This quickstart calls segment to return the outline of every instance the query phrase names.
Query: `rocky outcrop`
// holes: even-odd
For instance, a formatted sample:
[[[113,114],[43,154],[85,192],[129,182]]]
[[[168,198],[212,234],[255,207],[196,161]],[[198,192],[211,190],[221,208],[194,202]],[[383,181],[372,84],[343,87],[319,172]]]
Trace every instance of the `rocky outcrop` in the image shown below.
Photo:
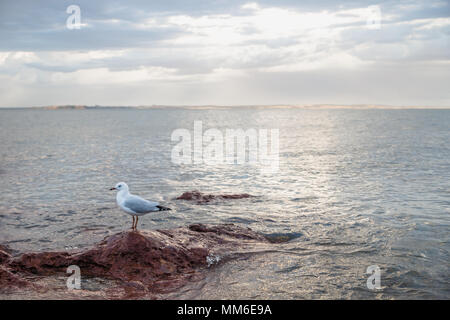
[[[10,250],[6,246],[0,245],[0,265],[5,264],[11,257]]]
[[[251,245],[268,243],[265,237],[247,228],[242,228],[232,224],[212,225],[195,224],[187,227],[182,227],[166,230],[155,230],[125,231],[108,237],[90,249],[74,252],[52,252],[26,253],[14,258],[6,256],[1,275],[12,279],[18,275],[28,275],[46,276],[56,274],[65,274],[68,266],[73,265],[79,266],[83,277],[97,277],[119,281],[126,292],[139,292],[161,293],[173,291],[183,285],[188,281],[196,279],[210,264],[218,261],[217,257],[222,257]]]
[[[10,291],[14,289],[26,287],[28,287],[32,285],[31,283],[20,276],[11,272],[10,268],[7,267],[3,265],[0,265],[0,290],[5,291]]]
[[[244,193],[242,194],[226,194],[220,195],[206,194],[199,192],[201,191],[193,190],[195,191],[191,191],[185,192],[181,195],[178,197],[174,199],[177,200],[183,200],[194,201],[199,204],[207,203],[216,200],[216,201],[220,200],[224,200],[241,199],[253,197],[252,195]]]
[[[6,246],[0,245],[0,289],[4,291],[9,291],[14,289],[26,287],[31,285],[31,283],[20,276],[12,272],[11,267],[10,269],[9,264],[12,258],[10,250]]]

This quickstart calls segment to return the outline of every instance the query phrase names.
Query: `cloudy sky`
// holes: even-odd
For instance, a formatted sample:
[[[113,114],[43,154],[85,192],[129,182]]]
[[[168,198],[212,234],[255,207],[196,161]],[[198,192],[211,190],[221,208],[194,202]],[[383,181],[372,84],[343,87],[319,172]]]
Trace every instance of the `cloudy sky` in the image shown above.
[[[448,0],[409,1],[328,1],[272,0],[247,1],[229,0],[178,0],[68,1],[62,0],[46,1],[0,0],[0,107],[17,107],[72,104],[103,105],[206,105],[293,104],[364,104],[450,106],[450,5]],[[74,26],[67,9],[72,4],[80,6],[80,28],[67,28],[67,19]]]

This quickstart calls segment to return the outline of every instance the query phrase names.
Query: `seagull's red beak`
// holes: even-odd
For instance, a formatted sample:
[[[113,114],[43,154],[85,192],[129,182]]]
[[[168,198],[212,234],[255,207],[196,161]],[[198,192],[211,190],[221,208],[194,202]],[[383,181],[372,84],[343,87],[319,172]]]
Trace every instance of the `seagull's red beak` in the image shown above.
[[[108,189],[110,190],[118,190],[114,187],[112,188]]]

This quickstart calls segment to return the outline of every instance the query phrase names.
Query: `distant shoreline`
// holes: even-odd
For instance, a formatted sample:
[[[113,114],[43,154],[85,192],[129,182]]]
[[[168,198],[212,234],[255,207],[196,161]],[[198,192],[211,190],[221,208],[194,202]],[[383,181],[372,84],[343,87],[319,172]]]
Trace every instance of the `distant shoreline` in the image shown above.
[[[230,106],[208,105],[186,105],[176,106],[162,105],[140,106],[101,106],[97,105],[93,106],[83,105],[63,105],[43,106],[21,107],[1,107],[0,110],[17,110],[21,109],[34,110],[87,110],[110,109],[137,109],[141,110],[162,109],[176,109],[199,110],[227,110],[237,108],[266,109],[295,109],[318,110],[342,109],[365,110],[407,110],[411,109],[424,110],[433,110],[437,109],[442,110],[450,109],[450,106],[401,106],[379,105],[344,105],[322,104],[316,104],[312,105],[236,105]]]

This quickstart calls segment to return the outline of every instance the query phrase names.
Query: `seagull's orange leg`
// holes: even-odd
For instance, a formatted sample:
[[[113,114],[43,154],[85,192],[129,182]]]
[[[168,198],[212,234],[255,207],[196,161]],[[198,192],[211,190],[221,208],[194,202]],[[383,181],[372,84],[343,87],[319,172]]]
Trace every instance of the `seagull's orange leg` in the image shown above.
[[[136,216],[136,219],[135,230],[137,230],[138,218],[138,216]]]
[[[132,221],[133,219],[132,224],[132,230],[134,230],[135,218],[136,217],[132,216]]]

